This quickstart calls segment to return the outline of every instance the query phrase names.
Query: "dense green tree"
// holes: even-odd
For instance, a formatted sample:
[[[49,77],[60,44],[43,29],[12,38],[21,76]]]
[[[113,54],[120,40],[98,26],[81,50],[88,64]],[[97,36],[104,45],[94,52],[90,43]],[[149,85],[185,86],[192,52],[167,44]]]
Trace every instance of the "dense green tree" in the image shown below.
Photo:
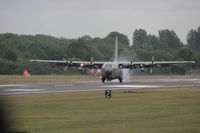
[[[88,35],[84,35],[86,36],[82,36],[81,39],[82,39],[89,41],[93,39]]]
[[[159,31],[159,43],[161,48],[167,50],[177,49],[183,47],[183,42],[182,44],[180,40],[174,31],[173,30],[171,31],[167,29],[165,30],[163,30]]]
[[[138,29],[136,29],[133,34],[133,46],[137,48],[148,48],[149,47],[148,44],[148,37],[147,32],[143,29],[136,30]]]
[[[172,55],[169,53],[161,50],[157,50],[151,51],[143,49],[136,49],[137,57],[141,60],[146,61],[150,61],[154,55],[155,59],[155,60],[160,61],[164,61],[162,60],[166,61],[169,61],[173,59],[173,55]]]
[[[5,54],[5,58],[6,58],[11,61],[16,62],[17,58],[16,52],[15,54],[12,50],[8,50]]]
[[[104,38],[107,40],[111,41],[111,43],[112,45],[115,41],[117,35],[118,38],[118,42],[122,44],[124,44],[128,46],[129,44],[129,40],[127,36],[116,31],[110,33]]]
[[[180,48],[182,49],[178,50],[177,56],[179,59],[186,60],[194,60],[194,52],[189,48]]]
[[[154,35],[148,35],[146,31],[143,29],[136,30],[138,29],[136,29],[133,34],[133,44],[132,46],[136,48],[141,48],[151,50],[155,50],[157,49],[162,50],[166,50],[170,51],[175,49],[183,47],[183,44],[180,40],[176,34],[172,29],[172,31],[168,30],[169,29],[159,31],[159,35],[158,37]]]
[[[187,35],[187,43],[189,44],[187,44],[189,48],[190,48],[196,51],[196,50],[200,50],[200,26],[197,30],[191,29]]]
[[[99,52],[100,51],[97,51],[96,47],[93,46],[95,45],[93,45],[87,40],[81,38],[79,39],[74,41],[68,46],[68,50],[67,51],[68,57],[75,59],[88,60],[88,61],[93,57],[95,59],[99,59],[101,56]]]
[[[158,37],[154,35],[149,35],[148,38],[148,42],[149,48],[153,49],[151,50],[161,49]]]
[[[1,65],[0,70],[0,74],[12,74],[17,73],[18,74],[16,70],[17,70],[19,66],[17,66],[19,65],[15,63],[4,58],[0,58],[0,67]]]

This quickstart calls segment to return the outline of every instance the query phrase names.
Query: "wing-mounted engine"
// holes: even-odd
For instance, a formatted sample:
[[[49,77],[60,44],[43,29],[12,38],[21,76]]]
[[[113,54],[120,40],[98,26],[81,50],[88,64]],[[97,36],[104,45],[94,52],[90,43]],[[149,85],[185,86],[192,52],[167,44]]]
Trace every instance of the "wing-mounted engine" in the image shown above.
[[[93,57],[91,57],[90,64],[89,68],[92,69],[94,68],[93,61]]]
[[[68,61],[64,59],[63,60],[65,61],[65,65],[64,70],[65,71],[72,66],[73,63],[72,60]],[[59,65],[60,65],[60,64],[59,63]]]
[[[124,68],[128,68],[132,70],[133,69],[139,69],[142,71],[140,72],[145,72],[147,68],[150,68],[150,73],[152,73],[154,68],[156,67],[156,63],[153,61],[155,60],[154,56],[153,56],[151,61],[149,62],[135,62],[131,61],[128,66],[130,67],[126,67]]]
[[[146,68],[147,68],[151,69],[148,71],[151,73],[153,73],[153,69],[155,69],[156,65],[155,61],[155,57],[153,55],[151,61],[152,62],[150,62],[146,64],[144,63],[145,64],[140,64],[140,66],[141,72],[145,72]]]
[[[132,61],[126,66],[124,66],[124,68],[129,68],[131,70],[136,69],[140,69],[142,73],[143,72],[144,72],[146,67],[144,63],[137,63],[139,62],[135,63]],[[128,66],[129,67],[127,67],[127,66]]]
[[[81,63],[81,67],[85,69],[85,68],[88,69],[100,69],[104,63],[105,62],[99,62],[93,61],[93,56],[90,61],[86,61]]]
[[[90,61],[80,62],[74,62],[76,63],[72,64],[80,69],[93,69],[94,68],[93,57],[92,57]]]
[[[130,69],[133,69],[134,67],[133,61],[131,61],[130,65]]]
[[[140,64],[140,68],[141,72],[145,72],[145,68],[144,64]]]
[[[155,62],[154,64],[155,58],[153,55],[152,58],[150,68],[150,73],[153,73],[153,70],[156,66]]]

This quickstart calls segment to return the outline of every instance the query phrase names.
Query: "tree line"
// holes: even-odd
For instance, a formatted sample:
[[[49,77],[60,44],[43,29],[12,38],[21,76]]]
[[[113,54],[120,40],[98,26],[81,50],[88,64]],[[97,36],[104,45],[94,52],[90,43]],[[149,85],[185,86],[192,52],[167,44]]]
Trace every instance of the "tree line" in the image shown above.
[[[103,61],[108,61],[113,59],[115,37],[118,36],[119,46],[119,54],[121,60],[132,61],[150,61],[152,56],[155,56],[155,59],[159,61],[164,60],[164,61],[175,60],[195,60],[197,63],[195,67],[199,67],[200,52],[198,52],[200,49],[200,26],[199,28],[190,30],[187,35],[187,43],[183,44],[180,40],[175,31],[166,29],[158,31],[158,36],[154,35],[148,34],[145,29],[136,29],[133,33],[132,41],[133,40],[131,45],[127,36],[121,33],[117,32],[112,32],[103,38],[96,37],[92,38],[87,35],[81,37],[77,39],[69,39],[61,37],[59,38],[51,36],[39,34],[37,35],[19,35],[11,33],[6,33],[0,34],[0,74],[21,74],[25,68],[29,70],[31,74],[63,74],[80,73],[80,71],[71,70],[63,71],[63,67],[58,67],[53,64],[34,63],[30,63],[29,60],[33,59],[70,60],[85,60],[89,61],[93,56],[94,60]],[[189,70],[191,66],[175,66],[168,68],[159,69],[154,73],[184,73]]]

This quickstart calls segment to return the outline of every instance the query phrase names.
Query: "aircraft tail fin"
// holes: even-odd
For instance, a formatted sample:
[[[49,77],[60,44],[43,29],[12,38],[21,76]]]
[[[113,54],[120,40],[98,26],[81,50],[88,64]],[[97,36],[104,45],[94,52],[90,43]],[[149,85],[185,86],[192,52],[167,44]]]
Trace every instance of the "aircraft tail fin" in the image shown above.
[[[115,49],[114,58],[114,62],[117,62],[118,60],[118,37],[116,35],[115,45]]]

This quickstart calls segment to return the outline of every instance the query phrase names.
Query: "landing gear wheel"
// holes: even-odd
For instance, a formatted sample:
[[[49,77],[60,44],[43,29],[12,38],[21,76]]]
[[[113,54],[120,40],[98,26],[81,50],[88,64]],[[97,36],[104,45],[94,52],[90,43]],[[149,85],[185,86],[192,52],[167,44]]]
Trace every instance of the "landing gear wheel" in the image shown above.
[[[106,82],[105,81],[105,78],[102,78],[102,83]]]
[[[121,84],[122,82],[122,78],[120,78],[118,79]]]

